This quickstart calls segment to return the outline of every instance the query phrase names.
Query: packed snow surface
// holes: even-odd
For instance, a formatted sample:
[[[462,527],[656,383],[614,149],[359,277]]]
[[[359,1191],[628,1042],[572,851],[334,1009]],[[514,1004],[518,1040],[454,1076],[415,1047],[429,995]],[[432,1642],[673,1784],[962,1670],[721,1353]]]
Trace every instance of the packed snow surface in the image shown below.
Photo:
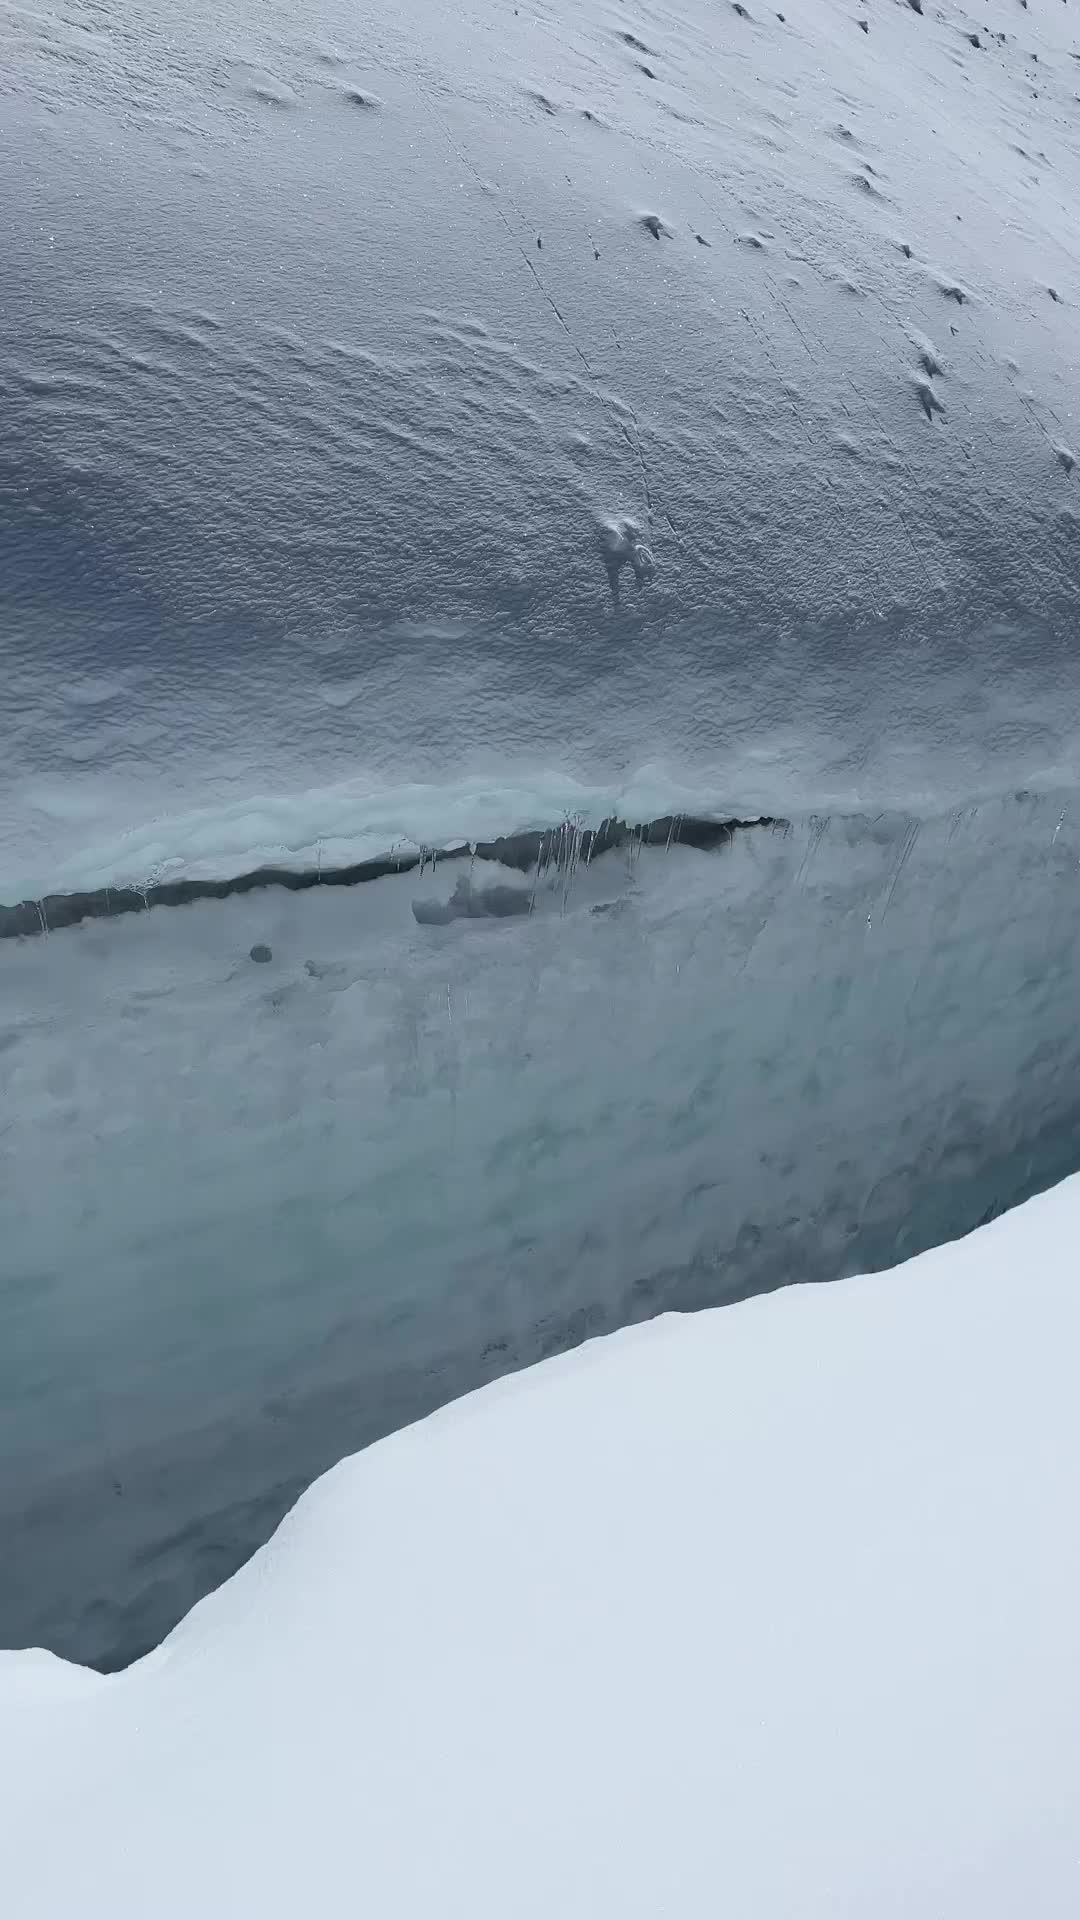
[[[3,162],[0,168],[0,905],[65,889],[340,857],[550,825],[561,817],[896,807],[939,811],[987,793],[1073,780],[1080,738],[1077,656],[1080,116],[1075,7],[1012,1],[801,0],[787,8],[713,0],[468,0],[461,6],[332,0],[147,0],[137,7],[76,1],[0,12]]]
[[[482,1391],[336,1467],[308,1493],[259,1555],[136,1667],[107,1679],[31,1651],[0,1660],[0,1790],[5,1920],[191,1920],[192,1915],[378,1914],[381,1920],[597,1920],[597,1916],[829,1920],[1073,1919],[1080,1906],[1080,1408],[1075,1379],[1080,1303],[1074,1275],[1080,1187],[1074,1180],[976,1234],[882,1277],[804,1289],[617,1334]]]

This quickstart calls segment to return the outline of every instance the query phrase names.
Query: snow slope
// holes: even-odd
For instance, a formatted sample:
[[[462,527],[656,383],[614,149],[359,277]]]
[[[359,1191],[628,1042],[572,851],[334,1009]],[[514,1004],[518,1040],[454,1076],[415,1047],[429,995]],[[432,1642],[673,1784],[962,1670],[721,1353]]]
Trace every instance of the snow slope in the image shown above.
[[[1080,1314],[1074,1255],[1080,1187],[1073,1181],[964,1241],[874,1280],[801,1290],[617,1335],[483,1391],[337,1467],[303,1498],[269,1545],[137,1667],[107,1680],[32,1652],[0,1660],[0,1823],[5,1920],[190,1920],[191,1915],[377,1914],[385,1920],[679,1915],[679,1920],[940,1916],[942,1920],[1066,1920],[1080,1904],[1080,1407],[1074,1385]]]
[[[1075,10],[1058,3],[805,0],[787,9],[712,0],[356,5],[352,0],[100,5],[76,0],[58,12],[28,4],[0,12],[4,82],[0,184],[0,659],[0,903],[71,887],[317,856],[322,840],[354,853],[547,825],[563,811],[788,813],[808,806],[935,806],[1074,776],[1080,693],[1075,647],[1080,148]],[[652,553],[651,582],[624,565],[615,606],[607,564],[627,522]]]

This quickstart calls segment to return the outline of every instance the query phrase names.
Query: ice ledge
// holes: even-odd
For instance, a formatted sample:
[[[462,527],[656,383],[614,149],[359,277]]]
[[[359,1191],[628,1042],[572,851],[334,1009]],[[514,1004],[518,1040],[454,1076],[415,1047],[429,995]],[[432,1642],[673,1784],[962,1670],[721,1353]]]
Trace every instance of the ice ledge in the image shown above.
[[[707,852],[729,845],[736,834],[757,829],[783,828],[785,823],[768,815],[750,819],[714,820],[670,814],[639,824],[606,818],[594,829],[566,819],[556,827],[504,836],[488,841],[457,842],[442,846],[405,845],[381,857],[335,866],[266,865],[225,878],[183,878],[132,887],[107,887],[52,894],[0,908],[0,939],[54,932],[92,918],[108,918],[160,906],[178,906],[200,899],[220,899],[272,885],[303,892],[317,886],[350,886],[448,861],[477,860],[524,872],[562,870],[571,878],[576,866],[617,847],[683,845]]]
[[[191,1913],[320,1914],[594,1920],[597,1914],[711,1920],[723,1909],[764,1920],[923,1912],[984,1920],[1070,1920],[1080,1905],[1075,1809],[1080,1802],[1080,1662],[1076,1657],[1080,1411],[1074,1377],[1080,1315],[1074,1256],[1080,1184],[1074,1180],[971,1236],[884,1276],[798,1290],[621,1333],[484,1389],[336,1467],[305,1495],[265,1549],[139,1664],[105,1681],[29,1654],[0,1663],[0,1799],[5,1819],[5,1913],[12,1920],[65,1920],[73,1912],[125,1920],[190,1920]]]

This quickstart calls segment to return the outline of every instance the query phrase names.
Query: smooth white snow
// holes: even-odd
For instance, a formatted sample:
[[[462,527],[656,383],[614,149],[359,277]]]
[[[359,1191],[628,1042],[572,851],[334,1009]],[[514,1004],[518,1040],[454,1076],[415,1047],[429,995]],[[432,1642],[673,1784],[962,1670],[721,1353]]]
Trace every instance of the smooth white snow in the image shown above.
[[[0,1661],[0,1875],[4,1920],[191,1920],[191,1916],[379,1915],[379,1920],[593,1919],[903,1920],[1064,1920],[1080,1910],[1080,1399],[1076,1391],[1078,1182],[1072,1181],[970,1237],[881,1277],[799,1290],[619,1334],[493,1386],[341,1464],[307,1493],[267,1547],[134,1669],[106,1680],[33,1653]]]

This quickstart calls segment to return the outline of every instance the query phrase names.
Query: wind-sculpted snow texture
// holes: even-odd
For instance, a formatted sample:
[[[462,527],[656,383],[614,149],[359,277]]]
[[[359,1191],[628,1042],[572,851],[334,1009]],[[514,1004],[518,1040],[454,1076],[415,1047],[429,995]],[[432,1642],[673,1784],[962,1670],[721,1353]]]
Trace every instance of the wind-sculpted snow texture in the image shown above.
[[[205,867],[225,873],[333,838],[372,858],[406,832],[424,839],[545,828],[587,787],[597,817],[953,802],[1011,784],[1072,780],[1080,674],[1075,660],[1080,72],[1072,8],[806,0],[788,9],[705,0],[650,4],[291,5],[96,7],[74,0],[59,13],[25,5],[2,14],[4,163],[0,173],[0,646],[0,901]],[[422,824],[400,792],[411,782],[429,794]],[[649,805],[622,804],[644,774]]]

